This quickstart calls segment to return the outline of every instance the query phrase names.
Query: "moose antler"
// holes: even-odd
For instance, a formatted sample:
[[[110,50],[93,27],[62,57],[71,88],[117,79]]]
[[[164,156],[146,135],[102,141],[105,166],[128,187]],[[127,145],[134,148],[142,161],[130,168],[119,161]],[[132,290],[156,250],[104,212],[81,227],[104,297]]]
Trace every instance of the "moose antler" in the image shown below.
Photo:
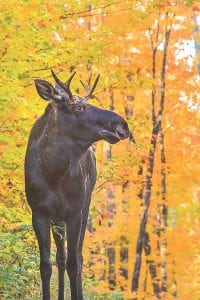
[[[100,75],[99,73],[97,77],[98,78],[96,78],[92,87],[91,89],[90,87],[87,83],[86,85],[81,79],[80,81],[82,85],[87,93],[88,94],[84,97],[87,99],[89,99],[93,97],[93,93],[95,89],[99,79]]]
[[[60,81],[60,80],[55,74],[53,70],[51,70],[51,72],[57,84],[64,89],[64,91],[69,95],[69,99],[70,99],[72,103],[73,101],[73,96],[70,90],[70,84],[73,78],[76,73],[76,72],[73,73],[68,80],[64,83]]]

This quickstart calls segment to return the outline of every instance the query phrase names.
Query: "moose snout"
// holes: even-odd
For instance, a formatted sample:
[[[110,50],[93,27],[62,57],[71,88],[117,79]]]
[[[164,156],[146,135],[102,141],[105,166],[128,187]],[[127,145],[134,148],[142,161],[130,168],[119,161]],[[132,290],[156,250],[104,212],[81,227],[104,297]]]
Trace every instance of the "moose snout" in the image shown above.
[[[130,132],[128,126],[129,125],[124,126],[120,124],[121,125],[117,125],[116,129],[116,133],[120,140],[122,140],[128,138],[130,136]]]

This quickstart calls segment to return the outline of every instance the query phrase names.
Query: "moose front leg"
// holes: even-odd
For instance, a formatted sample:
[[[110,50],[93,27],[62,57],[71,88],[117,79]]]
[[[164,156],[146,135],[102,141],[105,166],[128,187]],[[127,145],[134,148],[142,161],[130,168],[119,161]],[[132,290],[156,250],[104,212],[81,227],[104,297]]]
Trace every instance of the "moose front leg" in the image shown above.
[[[81,239],[82,231],[82,213],[80,212],[70,217],[67,221],[67,257],[66,266],[70,281],[71,295],[71,300],[83,300],[82,285],[82,260],[83,262],[82,255]]]
[[[46,218],[40,217],[42,216],[37,216],[33,214],[32,219],[32,221],[33,227],[37,237],[40,251],[40,270],[42,282],[43,296],[43,300],[50,300],[50,280],[52,272],[52,267],[50,259],[50,220]]]
[[[54,239],[57,249],[56,258],[58,270],[59,288],[58,296],[58,300],[64,300],[64,277],[66,266],[66,248],[65,244],[66,238],[66,225],[65,223],[61,221],[62,222],[57,221],[59,222],[52,222],[52,230]]]

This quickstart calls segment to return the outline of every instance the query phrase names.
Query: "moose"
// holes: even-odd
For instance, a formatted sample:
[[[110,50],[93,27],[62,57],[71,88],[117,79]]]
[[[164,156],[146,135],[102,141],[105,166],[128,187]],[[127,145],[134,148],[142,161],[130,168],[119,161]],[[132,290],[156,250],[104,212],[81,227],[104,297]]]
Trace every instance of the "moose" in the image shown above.
[[[55,87],[47,81],[40,79],[35,80],[36,89],[40,97],[49,102],[44,113],[34,124],[31,131],[28,143],[25,161],[25,189],[28,203],[32,211],[32,223],[38,242],[40,253],[40,271],[42,283],[42,290],[43,300],[50,300],[50,279],[52,272],[52,267],[50,259],[50,233],[52,228],[53,237],[57,248],[56,257],[59,283],[58,294],[58,300],[64,300],[64,275],[66,269],[70,280],[71,300],[83,300],[82,283],[82,267],[83,261],[82,250],[92,192],[96,181],[96,169],[95,158],[92,147],[93,143],[102,140],[114,144],[129,137],[130,133],[127,122],[120,116],[114,112],[91,105],[88,101],[92,97],[99,78],[99,74],[85,96],[73,95],[70,89],[70,84],[75,73],[64,83],[51,70],[55,83]],[[67,239],[67,251],[65,245]]]

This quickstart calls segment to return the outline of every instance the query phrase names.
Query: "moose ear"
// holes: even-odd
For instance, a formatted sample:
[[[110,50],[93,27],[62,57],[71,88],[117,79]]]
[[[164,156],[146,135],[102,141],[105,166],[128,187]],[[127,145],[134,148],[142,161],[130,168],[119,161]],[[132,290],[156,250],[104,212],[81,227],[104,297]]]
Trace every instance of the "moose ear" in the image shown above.
[[[61,98],[61,97],[54,88],[51,84],[44,80],[38,79],[35,80],[35,84],[38,94],[45,100],[50,101],[54,100],[56,102],[62,99]]]

